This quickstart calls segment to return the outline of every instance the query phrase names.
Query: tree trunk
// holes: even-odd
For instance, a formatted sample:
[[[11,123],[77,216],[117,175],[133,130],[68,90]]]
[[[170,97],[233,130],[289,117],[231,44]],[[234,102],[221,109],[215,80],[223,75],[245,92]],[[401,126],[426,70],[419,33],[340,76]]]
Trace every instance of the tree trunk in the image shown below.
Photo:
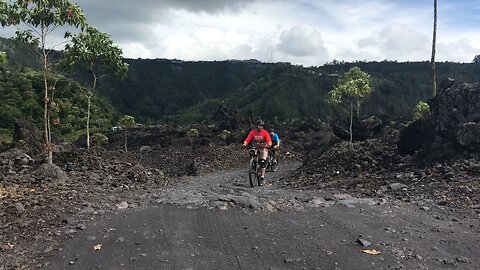
[[[90,131],[89,126],[90,122],[90,118],[91,100],[91,95],[89,94],[87,94],[87,115],[86,132],[87,148],[89,151],[90,147]]]
[[[432,48],[431,60],[432,82],[432,96],[436,96],[436,76],[435,63],[436,43],[437,20],[437,0],[434,0],[434,20],[433,29]]]
[[[124,141],[124,146],[125,152],[128,152],[127,147],[127,129],[125,126]]]
[[[349,127],[350,143],[350,147],[354,146],[353,145],[353,114],[354,116],[353,111],[353,103],[350,103],[350,123]]]
[[[86,127],[87,145],[87,149],[90,149],[90,130],[89,126],[90,124],[91,106],[91,99],[93,95],[93,92],[91,93],[87,93],[88,104],[87,105],[87,123]],[[91,70],[93,78],[93,83],[92,87],[94,92],[95,91],[97,80],[96,74],[92,66],[91,69]]]
[[[53,164],[53,146],[51,142],[51,138],[49,124],[49,116],[48,112],[49,110],[48,105],[49,107],[48,84],[47,76],[48,68],[48,56],[45,50],[45,28],[43,22],[41,24],[41,41],[43,61],[43,68],[44,90],[44,131],[45,149],[47,153],[47,164]]]
[[[361,104],[360,99],[357,99],[356,102],[356,114],[358,120],[360,117],[360,106]]]
[[[44,139],[45,149],[47,152],[47,160],[48,164],[52,164],[53,162],[52,146],[51,145],[49,130],[49,126],[48,107],[49,102],[48,95],[48,85],[46,71],[44,71],[44,89],[45,87],[44,94]]]

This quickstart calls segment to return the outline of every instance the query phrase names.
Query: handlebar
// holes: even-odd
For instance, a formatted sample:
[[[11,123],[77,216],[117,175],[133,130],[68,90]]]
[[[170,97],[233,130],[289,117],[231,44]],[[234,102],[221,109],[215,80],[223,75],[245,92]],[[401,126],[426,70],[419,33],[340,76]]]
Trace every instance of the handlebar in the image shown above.
[[[249,147],[249,145],[251,145],[250,148],[255,148],[255,149],[270,149],[270,148],[273,148],[273,146],[271,145],[269,146],[266,143],[264,145],[259,145],[258,143],[256,144],[254,143],[254,145],[249,144],[249,145],[246,145],[246,146],[242,144],[242,148],[244,148],[245,149]]]

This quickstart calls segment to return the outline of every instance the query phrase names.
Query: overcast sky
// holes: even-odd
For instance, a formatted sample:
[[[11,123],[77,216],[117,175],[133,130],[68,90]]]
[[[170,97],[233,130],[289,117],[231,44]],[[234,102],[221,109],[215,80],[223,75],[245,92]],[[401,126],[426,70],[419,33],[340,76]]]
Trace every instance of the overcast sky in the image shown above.
[[[433,20],[433,0],[75,0],[85,11],[90,24],[111,35],[112,39],[123,49],[126,58],[160,58],[193,60],[257,59],[264,62],[276,62],[283,61],[310,66],[322,65],[335,59],[341,61],[369,60],[428,61],[431,55]],[[480,54],[480,0],[438,0],[437,61],[471,62],[475,55]]]

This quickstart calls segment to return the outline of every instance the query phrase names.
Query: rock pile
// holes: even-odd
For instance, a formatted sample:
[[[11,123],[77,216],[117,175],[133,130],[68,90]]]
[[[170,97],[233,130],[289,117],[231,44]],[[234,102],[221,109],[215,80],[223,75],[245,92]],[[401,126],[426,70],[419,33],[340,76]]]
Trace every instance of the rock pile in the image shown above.
[[[429,101],[431,114],[417,121],[411,123],[399,133],[395,130],[387,132],[385,136],[354,143],[351,149],[347,143],[337,144],[327,151],[314,151],[305,160],[303,165],[289,178],[284,180],[284,184],[288,186],[322,188],[329,187],[346,189],[363,193],[370,196],[382,196],[390,194],[404,200],[427,199],[435,200],[442,204],[473,209],[480,209],[480,179],[480,84],[456,82],[452,78],[442,82],[438,95]]]
[[[346,190],[369,196],[381,196],[390,195],[406,201],[429,199],[436,201],[440,204],[446,204],[455,207],[480,210],[480,156],[476,154],[467,154],[457,158],[429,164],[421,167],[414,157],[400,154],[396,146],[398,135],[398,131],[391,131],[386,135],[379,138],[369,139],[363,142],[356,142],[351,149],[348,143],[340,143],[325,152],[313,152],[306,158],[302,166],[291,175],[283,180],[283,185],[298,188],[334,188]]]
[[[419,157],[426,162],[435,161],[451,158],[466,151],[469,152],[480,152],[480,83],[471,83],[457,82],[452,79],[448,79],[441,82],[439,93],[428,102],[430,107],[431,113],[428,117],[414,122],[402,131],[398,145],[400,152],[406,154],[412,154],[418,151]]]

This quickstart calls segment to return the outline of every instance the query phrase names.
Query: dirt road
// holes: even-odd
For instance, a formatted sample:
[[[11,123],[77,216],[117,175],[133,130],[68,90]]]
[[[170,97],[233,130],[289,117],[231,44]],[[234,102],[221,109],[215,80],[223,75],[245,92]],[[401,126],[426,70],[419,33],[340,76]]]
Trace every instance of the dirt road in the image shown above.
[[[63,242],[62,248],[46,261],[47,269],[480,269],[480,225],[477,217],[450,212],[435,205],[419,205],[403,203],[392,199],[357,198],[337,191],[314,191],[284,190],[274,183],[293,165],[268,175],[269,184],[263,187],[249,188],[246,170],[240,170],[197,177],[183,177],[176,186],[141,194],[135,199],[117,204],[115,213],[91,220],[87,229],[79,232]],[[367,254],[365,250],[378,251],[377,255]]]

